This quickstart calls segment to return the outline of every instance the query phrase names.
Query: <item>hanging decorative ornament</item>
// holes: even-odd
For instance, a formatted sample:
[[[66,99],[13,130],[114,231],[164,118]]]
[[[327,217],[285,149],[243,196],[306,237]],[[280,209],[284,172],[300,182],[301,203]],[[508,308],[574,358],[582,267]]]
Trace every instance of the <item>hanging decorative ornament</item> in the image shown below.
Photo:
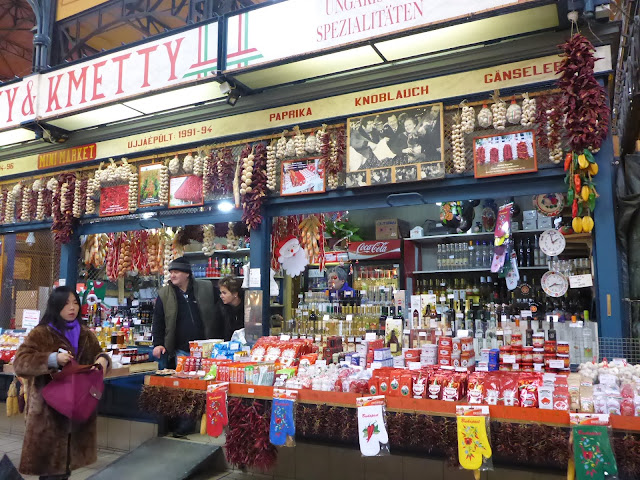
[[[291,235],[283,240],[277,248],[278,256],[278,260],[285,272],[289,275],[293,277],[300,275],[308,264],[309,263],[307,254],[305,249],[301,247],[300,243],[297,237]]]
[[[489,128],[491,125],[493,120],[491,111],[488,107],[487,103],[484,103],[480,111],[477,116],[478,124],[481,128]]]
[[[511,101],[511,103],[507,110],[506,114],[508,122],[515,125],[520,123],[522,119],[522,107],[518,104],[514,95]]]

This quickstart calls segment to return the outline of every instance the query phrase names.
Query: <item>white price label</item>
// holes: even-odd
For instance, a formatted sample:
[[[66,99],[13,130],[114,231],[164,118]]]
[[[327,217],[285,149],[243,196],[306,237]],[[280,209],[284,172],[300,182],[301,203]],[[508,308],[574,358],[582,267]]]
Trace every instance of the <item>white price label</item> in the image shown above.
[[[447,297],[447,299],[453,299],[455,298],[454,294],[448,294]]]
[[[570,328],[582,328],[583,326],[583,321],[578,321],[576,322],[571,322],[569,325]]]
[[[446,297],[442,296],[441,295],[440,300],[441,302],[445,302],[447,299]]]
[[[346,320],[347,322],[351,322],[353,319],[353,315],[351,314],[347,314],[346,316]]]
[[[250,394],[253,394],[255,391],[255,389],[253,388],[248,388],[247,392]]]
[[[315,341],[318,342],[320,342],[322,340],[322,336],[320,335],[316,335],[315,337]]]
[[[290,335],[285,334],[281,334],[280,339],[282,341],[289,341],[291,339]]]
[[[504,355],[502,361],[502,363],[509,364],[513,364],[516,362],[516,358],[515,355]]]
[[[593,279],[591,274],[585,274],[583,275],[573,275],[569,277],[569,282],[570,288],[574,289],[581,288],[589,287],[593,286]]]
[[[377,337],[375,332],[366,332],[365,337],[365,341],[375,341]]]
[[[323,321],[329,321],[330,317],[330,315],[329,314],[325,314],[324,316],[323,314]]]
[[[133,324],[136,325],[141,325],[142,323],[140,319],[138,318],[134,318],[133,320]]]
[[[348,337],[347,341],[350,343],[353,343],[355,341],[354,338],[355,337]]]
[[[565,365],[564,360],[549,360],[549,368],[556,369],[564,369],[565,367]]]

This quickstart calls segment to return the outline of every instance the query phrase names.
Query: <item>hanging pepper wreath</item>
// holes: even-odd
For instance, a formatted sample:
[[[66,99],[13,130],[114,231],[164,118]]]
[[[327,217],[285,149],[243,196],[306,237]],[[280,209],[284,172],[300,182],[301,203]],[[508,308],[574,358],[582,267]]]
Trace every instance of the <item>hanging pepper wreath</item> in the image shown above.
[[[53,222],[51,227],[55,240],[59,244],[67,244],[71,239],[73,231],[73,205],[74,193],[76,186],[76,177],[75,173],[63,173],[58,178],[58,186],[53,195],[53,206],[52,210]]]
[[[565,126],[566,139],[570,149],[565,159],[566,182],[568,186],[568,199],[572,206],[573,228],[576,233],[591,232],[594,225],[591,215],[595,207],[595,201],[598,195],[592,178],[599,172],[593,153],[599,150],[608,132],[610,111],[607,101],[606,93],[595,77],[594,70],[596,59],[594,55],[595,49],[589,40],[577,32],[571,39],[561,46],[563,59],[560,66],[558,84],[561,90],[561,105],[563,114],[566,115]]]
[[[256,229],[262,222],[261,209],[266,197],[266,184],[267,180],[266,173],[266,147],[264,143],[259,143],[253,150],[253,167],[251,181],[251,187],[246,189],[242,203],[243,209],[242,219],[246,224],[249,229]],[[252,153],[250,148],[248,155],[241,155],[242,158],[246,158]],[[242,153],[246,153],[246,146]]]

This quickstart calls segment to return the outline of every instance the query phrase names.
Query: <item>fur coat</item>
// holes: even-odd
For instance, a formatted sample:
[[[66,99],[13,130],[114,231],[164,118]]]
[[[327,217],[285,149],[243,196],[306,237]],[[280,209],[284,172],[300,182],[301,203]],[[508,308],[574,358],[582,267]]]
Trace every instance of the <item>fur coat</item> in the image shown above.
[[[48,406],[42,396],[42,389],[51,379],[50,374],[54,372],[48,368],[48,356],[62,348],[70,352],[74,351],[66,337],[49,326],[40,325],[33,329],[19,348],[14,359],[15,373],[26,381],[25,388],[27,394],[27,403],[25,408],[26,426],[19,470],[22,474],[37,475],[54,475],[66,473],[68,459],[71,471],[93,463],[97,460],[97,423],[95,414],[85,423],[78,425]],[[82,326],[77,349],[79,354],[74,356],[78,363],[86,365],[94,364],[99,356],[105,356],[110,365],[109,356],[103,353],[96,336],[87,328]]]

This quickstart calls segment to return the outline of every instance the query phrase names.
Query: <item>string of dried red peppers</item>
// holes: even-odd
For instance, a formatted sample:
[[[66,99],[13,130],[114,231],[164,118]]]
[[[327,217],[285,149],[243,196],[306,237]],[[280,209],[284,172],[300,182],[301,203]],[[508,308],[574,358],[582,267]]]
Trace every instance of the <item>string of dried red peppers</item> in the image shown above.
[[[605,91],[595,77],[594,70],[596,59],[594,55],[595,49],[589,40],[578,32],[571,39],[561,46],[563,59],[560,66],[558,84],[561,90],[561,105],[565,118],[565,136],[570,150],[565,159],[566,182],[568,186],[568,199],[572,206],[573,228],[576,233],[590,232],[594,225],[591,215],[595,207],[595,200],[598,196],[592,177],[597,174],[598,168],[593,153],[599,150],[608,132],[610,111]]]
[[[266,173],[266,147],[264,143],[260,143],[255,146],[253,152],[254,158],[251,191],[247,191],[244,195],[242,204],[243,208],[243,212],[242,219],[246,224],[249,229],[256,229],[262,223],[261,208],[266,198],[266,184],[267,180]],[[244,149],[241,158],[246,158],[252,151]]]
[[[74,193],[76,186],[76,177],[75,173],[63,173],[58,178],[58,187],[53,197],[53,205],[52,212],[53,220],[51,229],[54,235],[55,241],[59,244],[67,244],[71,239],[73,231],[73,203]]]

